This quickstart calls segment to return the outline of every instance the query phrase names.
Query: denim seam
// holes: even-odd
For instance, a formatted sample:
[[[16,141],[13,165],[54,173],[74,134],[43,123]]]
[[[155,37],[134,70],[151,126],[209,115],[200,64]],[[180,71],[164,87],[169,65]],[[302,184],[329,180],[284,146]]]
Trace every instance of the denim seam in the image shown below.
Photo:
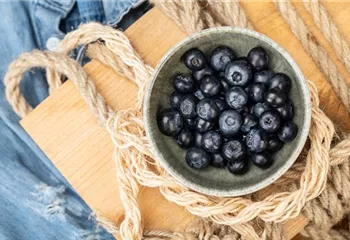
[[[136,8],[142,4],[145,0],[141,0],[137,2],[128,6],[125,10],[117,19],[113,20],[110,21],[106,23],[108,25],[114,27],[119,23],[122,19],[130,10],[130,9],[134,8],[132,9]]]

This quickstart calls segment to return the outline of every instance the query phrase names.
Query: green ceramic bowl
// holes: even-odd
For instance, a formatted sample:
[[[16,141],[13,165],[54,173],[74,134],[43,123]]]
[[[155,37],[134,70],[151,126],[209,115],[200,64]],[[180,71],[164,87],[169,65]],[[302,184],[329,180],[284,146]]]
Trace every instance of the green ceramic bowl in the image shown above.
[[[306,141],[310,127],[311,115],[310,98],[305,79],[300,69],[290,55],[276,43],[260,33],[246,29],[230,27],[220,27],[210,29],[191,35],[169,50],[162,59],[154,72],[152,80],[148,88],[144,105],[144,111],[146,126],[146,132],[151,144],[151,148],[157,159],[170,174],[182,184],[196,191],[210,195],[221,196],[235,196],[248,194],[266,187],[284,174],[294,163],[301,151]],[[211,167],[201,170],[190,169],[185,162],[185,150],[181,149],[172,138],[165,136],[159,131],[157,124],[157,112],[161,109],[170,107],[169,97],[173,90],[172,83],[173,76],[177,73],[191,73],[180,60],[183,53],[195,46],[208,55],[217,45],[226,45],[231,47],[238,56],[246,56],[249,50],[257,45],[265,48],[269,56],[269,68],[276,72],[284,72],[292,78],[292,87],[290,95],[294,105],[295,113],[293,120],[299,127],[298,134],[294,141],[285,145],[280,151],[273,156],[275,163],[268,169],[262,170],[252,165],[246,174],[239,176],[230,174],[227,169],[218,169]]]

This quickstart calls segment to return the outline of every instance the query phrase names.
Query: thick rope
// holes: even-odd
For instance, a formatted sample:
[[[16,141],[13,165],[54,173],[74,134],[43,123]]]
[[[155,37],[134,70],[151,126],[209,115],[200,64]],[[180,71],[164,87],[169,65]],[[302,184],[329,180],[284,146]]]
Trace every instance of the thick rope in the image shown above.
[[[333,20],[331,19],[326,10],[322,5],[319,0],[306,0],[302,1],[304,5],[307,10],[312,16],[314,21],[317,26],[322,32],[326,38],[333,48],[337,56],[344,64],[350,73],[350,49],[348,44],[344,37],[342,36]]]
[[[247,18],[244,10],[240,5],[238,0],[232,0],[230,1],[224,1],[219,3],[216,1],[208,1],[209,8],[211,13],[220,23],[220,25],[231,26],[235,26],[252,29],[253,27],[251,23],[249,22]]]
[[[33,52],[20,55],[15,61],[10,64],[8,71],[4,79],[4,81],[6,88],[6,97],[14,109],[14,110],[19,116],[23,117],[29,113],[32,109],[32,108],[26,101],[20,91],[20,84],[23,75],[26,71],[36,67],[48,68],[66,76],[71,80],[72,80],[91,110],[96,116],[101,123],[105,123],[112,113],[112,109],[105,103],[104,99],[97,91],[93,82],[77,62],[66,57],[66,55],[49,52],[42,52],[35,50]]]
[[[335,64],[323,48],[317,41],[316,39],[307,28],[304,22],[296,11],[291,2],[285,1],[273,0],[277,8],[281,13],[281,15],[289,25],[292,31],[302,44],[304,48],[312,57],[315,62],[324,74],[341,100],[348,111],[350,111],[350,90],[345,80],[342,76],[337,69]]]

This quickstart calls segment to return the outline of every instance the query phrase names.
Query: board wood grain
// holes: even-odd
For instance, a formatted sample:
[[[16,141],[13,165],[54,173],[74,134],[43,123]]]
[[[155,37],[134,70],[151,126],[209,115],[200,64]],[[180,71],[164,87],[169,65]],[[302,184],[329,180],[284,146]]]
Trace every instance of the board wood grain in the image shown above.
[[[106,130],[101,127],[82,99],[71,81],[67,81],[31,113],[21,121],[22,125],[38,145],[52,161],[91,208],[96,210],[105,217],[118,223],[123,219],[123,209],[119,196],[117,183],[115,177],[115,167],[112,159],[113,145]],[[241,2],[256,30],[265,34],[277,42],[288,51],[300,66],[305,76],[313,81],[320,91],[321,106],[334,122],[338,123],[345,129],[350,129],[349,116],[332,89],[308,54],[304,50],[301,45],[277,11],[271,2]],[[168,49],[187,35],[172,21],[158,9],[154,8],[129,28],[125,32],[132,44],[146,62],[154,66]],[[183,231],[194,218],[183,208],[165,200],[157,189],[143,188],[140,195],[140,206],[146,228],[179,231]],[[94,81],[97,87],[108,103],[116,109],[121,109],[134,106],[137,87],[135,85],[98,61],[93,60],[84,67],[86,71]],[[346,26],[350,21],[349,11],[350,7],[348,3],[340,3],[335,4],[326,2],[325,6],[339,26],[342,33],[349,37],[350,30]],[[308,222],[305,217],[301,216],[285,223],[284,228],[288,238],[295,236]],[[308,17],[301,3],[295,3],[297,9],[307,21],[310,28],[317,37],[322,37]],[[331,53],[330,46],[320,39],[320,44],[324,44],[327,50]],[[346,74],[338,60],[341,72]]]

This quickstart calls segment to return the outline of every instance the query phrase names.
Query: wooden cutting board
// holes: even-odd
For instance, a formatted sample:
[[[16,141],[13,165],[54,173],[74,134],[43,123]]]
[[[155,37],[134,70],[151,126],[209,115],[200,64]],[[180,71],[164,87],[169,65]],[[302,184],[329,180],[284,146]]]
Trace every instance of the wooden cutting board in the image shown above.
[[[62,173],[90,207],[114,222],[119,223],[123,217],[123,208],[119,197],[114,164],[112,159],[113,145],[106,130],[100,126],[71,81],[67,81],[31,113],[20,122],[28,133]],[[300,44],[271,2],[247,2],[242,3],[250,20],[253,24],[256,30],[268,36],[277,42],[289,52],[299,65],[307,79],[313,80],[320,92],[321,106],[332,120],[348,130],[350,129],[349,115],[339,101],[331,87],[320,72],[309,55],[305,51]],[[155,7],[129,28],[125,32],[134,47],[149,64],[155,66],[166,51],[172,46],[188,35],[181,31],[176,24]],[[143,188],[140,195],[140,206],[146,228],[179,231],[183,231],[194,218],[183,208],[165,200],[157,189]],[[84,67],[87,72],[95,82],[97,87],[108,103],[116,109],[121,109],[135,106],[136,86],[95,59]],[[350,4],[341,2],[323,2],[344,35],[350,38],[350,30],[347,26],[350,22]],[[300,216],[296,219],[291,220],[283,225],[287,235],[290,239],[297,234],[308,222],[305,217]],[[294,4],[310,26],[311,31],[318,39],[320,44],[326,43],[321,34],[314,26],[311,18],[300,3]],[[345,72],[341,62],[337,61],[341,72]],[[326,44],[326,49],[331,53],[330,47]]]

